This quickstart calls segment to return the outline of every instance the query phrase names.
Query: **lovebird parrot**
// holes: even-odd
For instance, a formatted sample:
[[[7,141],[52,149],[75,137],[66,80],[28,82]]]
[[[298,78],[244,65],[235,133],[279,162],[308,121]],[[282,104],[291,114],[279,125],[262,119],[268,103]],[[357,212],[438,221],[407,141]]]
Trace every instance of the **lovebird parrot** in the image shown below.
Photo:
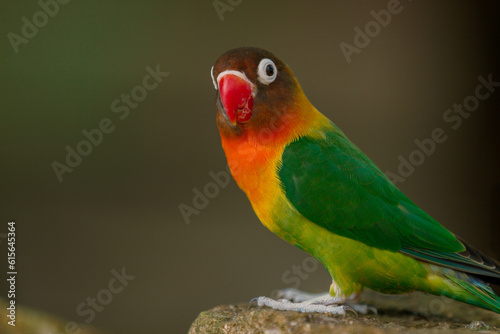
[[[281,238],[309,253],[325,266],[332,278],[329,294],[308,301],[298,297],[293,302],[262,297],[257,297],[257,303],[279,309],[344,314],[348,307],[343,304],[351,296],[355,296],[365,287],[385,294],[395,294],[418,291],[447,297],[500,313],[500,297],[495,294],[487,283],[500,284],[500,265],[493,259],[489,258],[446,229],[405,196],[367,156],[347,138],[341,130],[310,103],[289,67],[273,54],[260,48],[245,47],[231,50],[221,55],[212,68],[211,75],[216,91],[216,120],[224,150],[231,173],[238,185],[246,194],[257,216],[266,227]]]

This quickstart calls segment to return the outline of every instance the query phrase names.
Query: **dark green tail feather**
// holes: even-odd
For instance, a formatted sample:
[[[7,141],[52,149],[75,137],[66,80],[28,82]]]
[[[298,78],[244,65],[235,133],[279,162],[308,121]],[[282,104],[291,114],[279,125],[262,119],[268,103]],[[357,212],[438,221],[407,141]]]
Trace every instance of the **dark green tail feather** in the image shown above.
[[[459,294],[455,291],[448,294],[444,294],[449,297],[455,299],[480,307],[493,311],[500,314],[500,297],[496,295],[490,287],[485,283],[470,276],[468,276],[470,282],[465,281],[451,275],[446,275],[447,278],[454,283],[467,292],[469,294]]]
[[[442,253],[428,250],[418,249],[420,250],[408,249],[402,249],[400,252],[416,259],[462,272],[480,276],[482,280],[484,280],[494,284],[500,284],[500,274],[491,270],[490,268],[478,265],[478,264],[472,261],[467,261],[468,258],[463,257],[456,253]]]

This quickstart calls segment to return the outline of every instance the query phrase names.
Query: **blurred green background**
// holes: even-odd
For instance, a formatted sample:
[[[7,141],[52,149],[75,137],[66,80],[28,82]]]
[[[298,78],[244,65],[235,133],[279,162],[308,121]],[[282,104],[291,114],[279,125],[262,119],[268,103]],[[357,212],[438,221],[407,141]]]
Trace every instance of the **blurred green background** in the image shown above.
[[[432,130],[441,126],[449,137],[399,187],[420,206],[447,227],[487,253],[499,257],[499,208],[500,88],[454,131],[442,119],[444,111],[474,92],[480,75],[500,81],[498,61],[499,6],[497,1],[401,1],[402,10],[348,63],[339,46],[342,41],[353,45],[354,27],[362,27],[374,19],[369,11],[386,9],[389,1],[240,1],[219,0],[232,8],[219,16],[212,1],[185,2],[175,1],[70,1],[15,52],[7,34],[22,34],[23,16],[30,21],[41,8],[38,2],[1,1],[0,6],[1,57],[0,62],[0,195],[0,233],[6,233],[8,220],[17,221],[17,303],[50,312],[80,323],[88,318],[77,313],[77,306],[107,288],[114,269],[136,276],[90,323],[120,333],[184,333],[200,311],[225,303],[245,302],[258,295],[269,295],[274,289],[294,286],[313,291],[327,290],[331,281],[322,267],[300,276],[290,271],[297,266],[303,269],[308,255],[284,242],[263,227],[233,180],[187,225],[177,207],[182,203],[192,205],[195,187],[201,190],[211,179],[209,173],[224,170],[226,165],[215,121],[214,92],[209,70],[220,54],[238,46],[259,46],[270,50],[290,65],[312,103],[344,130],[347,135],[385,171],[397,172],[399,155],[406,157],[416,148],[413,140],[428,138]],[[51,164],[65,161],[67,144],[74,149],[85,138],[81,131],[96,129],[103,118],[109,118],[115,127],[60,183]],[[111,103],[142,83],[147,67],[171,73],[123,120],[111,110]],[[0,295],[5,296],[7,289],[2,280]]]

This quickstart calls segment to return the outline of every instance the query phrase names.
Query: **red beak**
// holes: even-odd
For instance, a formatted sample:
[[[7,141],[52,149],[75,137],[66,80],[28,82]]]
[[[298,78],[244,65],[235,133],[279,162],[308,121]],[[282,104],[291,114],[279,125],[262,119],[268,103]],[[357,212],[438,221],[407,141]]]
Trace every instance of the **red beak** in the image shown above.
[[[238,122],[245,122],[249,120],[252,114],[253,100],[251,84],[242,78],[236,75],[228,73],[221,78],[219,84],[220,98],[225,111],[234,126]]]

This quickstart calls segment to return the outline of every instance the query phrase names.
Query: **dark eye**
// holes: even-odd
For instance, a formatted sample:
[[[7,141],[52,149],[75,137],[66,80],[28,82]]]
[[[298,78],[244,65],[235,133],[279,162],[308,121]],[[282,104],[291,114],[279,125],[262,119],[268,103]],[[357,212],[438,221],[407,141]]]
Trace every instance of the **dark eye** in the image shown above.
[[[270,64],[269,63],[266,67],[266,72],[267,76],[272,77],[274,73],[274,67]]]
[[[273,61],[267,58],[263,58],[260,62],[258,66],[258,70],[257,72],[258,76],[258,80],[262,83],[267,85],[271,83],[276,79],[277,75],[277,70],[276,66]]]

